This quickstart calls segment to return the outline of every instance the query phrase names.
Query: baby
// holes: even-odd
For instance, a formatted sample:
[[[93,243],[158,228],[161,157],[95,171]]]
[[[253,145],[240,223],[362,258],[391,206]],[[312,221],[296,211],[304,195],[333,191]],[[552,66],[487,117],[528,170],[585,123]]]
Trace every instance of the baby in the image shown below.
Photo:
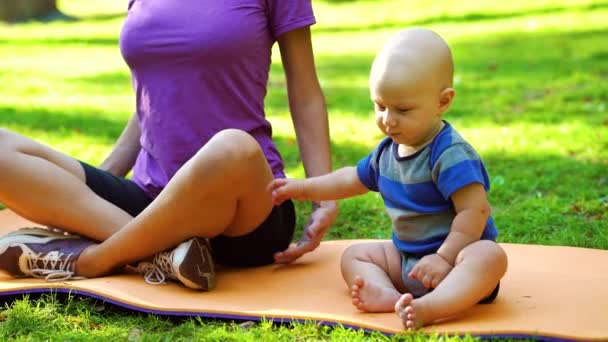
[[[314,201],[342,199],[372,191],[380,192],[393,225],[392,240],[355,244],[346,249],[341,260],[342,276],[351,290],[352,302],[358,309],[367,312],[396,312],[407,329],[414,329],[457,314],[479,303],[491,303],[497,295],[500,281],[507,268],[507,256],[495,240],[497,234],[487,197],[490,184],[484,165],[476,152],[442,116],[449,108],[455,96],[453,85],[453,62],[451,52],[445,41],[432,31],[420,27],[400,31],[377,55],[372,66],[369,81],[371,99],[374,104],[376,124],[386,136],[372,152],[355,166],[342,168],[326,175],[305,180],[277,179],[268,184],[276,205],[289,198]]]

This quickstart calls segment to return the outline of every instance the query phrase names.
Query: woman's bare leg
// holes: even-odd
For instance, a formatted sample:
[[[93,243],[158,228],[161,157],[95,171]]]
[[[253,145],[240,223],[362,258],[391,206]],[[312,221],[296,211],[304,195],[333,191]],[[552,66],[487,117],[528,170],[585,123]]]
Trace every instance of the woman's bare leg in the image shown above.
[[[395,310],[402,320],[405,328],[414,329],[442,318],[446,318],[461,312],[473,306],[492,292],[506,271],[507,267],[507,258],[505,253],[499,245],[492,241],[482,240],[474,243],[464,248],[457,257],[455,266],[452,270],[435,289],[422,297],[416,299],[409,293],[404,293],[395,306]]]
[[[353,245],[346,249],[341,258],[341,268],[343,277],[351,291],[352,302],[359,310],[367,312],[390,312],[394,310],[394,306],[404,288],[401,276],[401,256],[391,241],[364,243]]]
[[[142,259],[155,253],[171,247],[193,236],[211,237],[223,234],[229,236],[239,236],[247,234],[257,227],[268,215],[272,209],[271,194],[266,191],[266,186],[274,178],[259,144],[248,133],[230,128],[217,134],[193,157],[179,170],[158,197],[139,215],[102,243],[88,248],[80,255],[76,266],[77,274],[89,277],[99,276],[108,273],[117,266]]]
[[[25,137],[4,129],[0,129],[0,201],[12,210],[32,221],[49,226],[57,227],[101,241],[105,239],[133,218],[128,213],[99,197],[87,187],[83,168],[77,160]]]

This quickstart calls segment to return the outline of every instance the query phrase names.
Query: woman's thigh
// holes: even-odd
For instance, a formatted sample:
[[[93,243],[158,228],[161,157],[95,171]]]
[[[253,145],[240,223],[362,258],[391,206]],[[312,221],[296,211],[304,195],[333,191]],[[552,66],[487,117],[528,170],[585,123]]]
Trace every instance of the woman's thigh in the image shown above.
[[[195,199],[198,214],[206,216],[208,220],[215,221],[215,233],[211,236],[220,235],[233,237],[246,235],[258,227],[270,214],[273,208],[271,194],[266,189],[268,184],[274,177],[263,152],[256,140],[247,133],[239,130],[229,129],[218,133],[191,159],[182,167],[163,191],[169,193],[178,200],[186,201]],[[203,236],[208,235],[209,231],[201,224]],[[190,190],[196,189],[194,197]]]
[[[74,158],[21,135],[0,128],[0,199],[6,206],[27,219],[44,225],[61,228],[67,231],[84,235],[97,240],[104,240],[133,217],[96,194],[86,185],[86,176],[82,164]]]
[[[80,162],[85,172],[86,184],[96,195],[118,207],[134,217],[144,210],[153,200],[137,185],[132,180],[117,176],[107,171],[99,169],[84,162]]]
[[[245,237],[257,230],[273,211],[271,197],[266,188],[273,176],[262,150],[254,139],[245,132],[236,130],[226,130],[217,134],[180,168],[161,192],[146,208],[115,233],[112,237],[80,257],[78,268],[90,270],[86,275],[104,274],[118,265],[139,260],[155,253],[172,247],[194,236],[209,238],[221,236],[228,238]],[[229,254],[238,252],[235,243],[216,247]]]
[[[286,201],[279,206],[275,206],[265,220],[256,228],[251,232],[242,236],[230,237],[223,235],[218,236],[211,239],[212,250],[215,260],[220,264],[231,266],[241,267],[260,266],[270,264],[274,262],[274,254],[287,248],[292,240],[295,228],[296,219],[294,206],[292,201]]]
[[[25,154],[31,156],[40,158],[52,163],[68,172],[84,182],[85,178],[84,171],[78,161],[74,158],[66,154],[53,149],[38,142],[32,139],[8,130],[0,128],[0,157],[3,162],[5,161],[8,163],[3,163],[2,167],[6,173],[10,164],[10,160],[17,154]]]

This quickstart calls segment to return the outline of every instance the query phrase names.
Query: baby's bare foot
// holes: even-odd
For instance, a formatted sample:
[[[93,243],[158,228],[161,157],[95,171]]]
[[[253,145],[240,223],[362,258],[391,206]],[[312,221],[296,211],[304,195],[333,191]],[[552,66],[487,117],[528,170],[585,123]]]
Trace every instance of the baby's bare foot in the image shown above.
[[[417,329],[428,323],[430,323],[432,314],[427,306],[419,302],[419,299],[414,299],[412,294],[406,293],[399,298],[394,307],[395,311],[402,321],[404,326],[407,330],[412,330]]]
[[[395,303],[399,298],[400,294],[396,289],[392,288],[379,286],[370,282],[366,282],[360,276],[356,276],[351,289],[352,302],[359,310],[367,312],[390,312],[395,308]]]

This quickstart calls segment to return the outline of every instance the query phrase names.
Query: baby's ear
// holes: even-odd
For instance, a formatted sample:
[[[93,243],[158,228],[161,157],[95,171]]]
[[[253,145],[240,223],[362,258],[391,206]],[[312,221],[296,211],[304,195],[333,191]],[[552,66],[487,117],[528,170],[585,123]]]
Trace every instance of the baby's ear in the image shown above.
[[[455,91],[454,88],[449,87],[442,90],[440,95],[439,102],[439,110],[442,115],[444,113],[448,110],[452,103],[455,95]]]

